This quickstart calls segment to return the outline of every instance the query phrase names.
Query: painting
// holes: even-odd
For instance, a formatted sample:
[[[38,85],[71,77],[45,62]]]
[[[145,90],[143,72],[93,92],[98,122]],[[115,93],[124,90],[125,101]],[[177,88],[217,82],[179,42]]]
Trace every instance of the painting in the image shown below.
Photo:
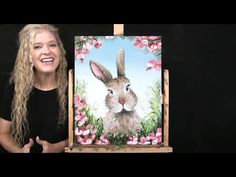
[[[126,145],[139,146],[144,145],[148,146],[152,145],[159,146],[162,144],[162,121],[162,55],[161,36],[75,36],[74,46],[75,52],[75,61],[73,91],[73,107],[74,115],[73,120],[75,143],[79,145],[96,145],[103,146],[112,145],[119,146]]]

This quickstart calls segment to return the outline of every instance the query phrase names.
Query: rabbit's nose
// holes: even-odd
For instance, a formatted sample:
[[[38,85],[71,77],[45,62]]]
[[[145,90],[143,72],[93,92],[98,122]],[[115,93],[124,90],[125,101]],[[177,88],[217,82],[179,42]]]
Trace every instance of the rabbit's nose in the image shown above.
[[[125,98],[119,98],[118,101],[120,104],[124,105],[126,101]]]

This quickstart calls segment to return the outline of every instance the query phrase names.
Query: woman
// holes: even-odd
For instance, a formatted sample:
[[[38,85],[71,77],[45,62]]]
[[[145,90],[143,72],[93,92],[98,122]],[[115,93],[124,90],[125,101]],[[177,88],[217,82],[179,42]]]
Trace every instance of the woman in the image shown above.
[[[3,104],[0,109],[0,142],[3,148],[10,152],[22,153],[37,152],[50,153],[63,152],[68,143],[67,136],[67,79],[67,62],[65,56],[65,51],[62,42],[59,37],[58,30],[54,26],[45,24],[28,24],[19,32],[19,48],[15,63],[14,69],[11,75],[10,82],[11,83],[6,86],[3,98]]]

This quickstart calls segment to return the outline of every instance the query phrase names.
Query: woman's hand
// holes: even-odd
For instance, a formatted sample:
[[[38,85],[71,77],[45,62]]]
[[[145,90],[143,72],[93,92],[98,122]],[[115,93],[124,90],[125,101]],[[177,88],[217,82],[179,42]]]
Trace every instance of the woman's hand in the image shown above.
[[[43,149],[42,153],[59,153],[64,152],[66,145],[67,147],[68,141],[68,140],[61,141],[57,143],[49,143],[49,142],[45,140],[41,140],[37,135],[36,140],[36,142],[41,145],[42,145]]]
[[[54,146],[54,145],[45,140],[41,140],[38,136],[36,138],[36,142],[41,145],[42,145],[43,149],[42,153],[53,153],[55,151]]]
[[[30,148],[33,146],[34,142],[32,138],[30,138],[29,141],[29,143],[25,144],[22,149],[22,153],[30,153]]]

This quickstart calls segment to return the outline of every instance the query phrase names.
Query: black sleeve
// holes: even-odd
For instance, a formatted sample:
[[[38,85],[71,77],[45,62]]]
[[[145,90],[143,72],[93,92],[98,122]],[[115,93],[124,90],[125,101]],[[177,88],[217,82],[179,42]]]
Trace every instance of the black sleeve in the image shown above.
[[[1,102],[0,109],[0,117],[6,120],[11,121],[11,108],[13,97],[14,90],[14,86],[11,84],[10,84],[7,82],[4,87],[2,92],[1,95],[0,100],[1,98],[0,104]]]

